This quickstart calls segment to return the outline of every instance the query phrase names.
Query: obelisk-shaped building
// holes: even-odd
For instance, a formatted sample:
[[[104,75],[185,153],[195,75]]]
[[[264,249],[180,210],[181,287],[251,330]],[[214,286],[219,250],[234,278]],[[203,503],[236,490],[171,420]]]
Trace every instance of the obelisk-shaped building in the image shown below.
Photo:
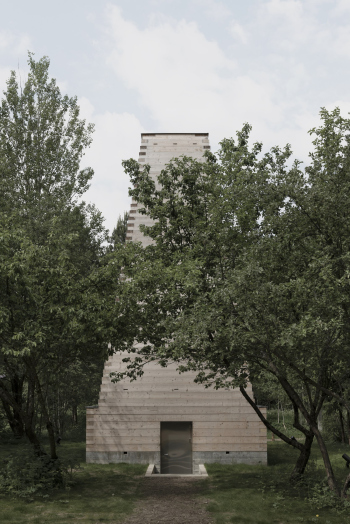
[[[105,365],[98,406],[87,410],[87,427],[86,456],[87,462],[108,463],[124,462],[154,464],[161,473],[197,473],[199,463],[230,463],[267,464],[266,428],[238,390],[216,390],[194,383],[196,372],[178,373],[175,364],[164,368],[153,362],[144,367],[145,374],[135,381],[124,380],[115,384],[111,382],[109,373],[125,368],[121,358],[125,356],[118,353],[109,358]],[[184,155],[200,160],[205,150],[210,148],[207,133],[143,133],[138,162],[150,164],[150,175],[155,178],[172,158]],[[140,224],[151,224],[150,219],[138,212],[139,204],[132,202],[127,233],[127,241],[140,241],[146,246],[151,240],[143,236],[139,228]]]

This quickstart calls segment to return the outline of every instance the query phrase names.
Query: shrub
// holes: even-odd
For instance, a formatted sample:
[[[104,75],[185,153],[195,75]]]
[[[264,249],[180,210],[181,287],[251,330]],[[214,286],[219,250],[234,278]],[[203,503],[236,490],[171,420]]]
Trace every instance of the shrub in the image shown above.
[[[67,461],[63,461],[59,459],[53,460],[47,455],[40,456],[35,456],[29,447],[22,447],[3,461],[0,473],[0,493],[11,494],[22,497],[29,497],[35,494],[41,494],[55,488],[67,488],[73,483],[73,473],[79,466],[74,458]]]

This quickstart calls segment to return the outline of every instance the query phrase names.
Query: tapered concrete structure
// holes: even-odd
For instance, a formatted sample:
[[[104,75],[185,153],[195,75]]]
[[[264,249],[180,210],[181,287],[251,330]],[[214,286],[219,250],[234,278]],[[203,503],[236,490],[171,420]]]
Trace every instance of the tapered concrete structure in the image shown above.
[[[122,354],[115,354],[106,362],[102,382],[98,407],[87,409],[87,429],[86,456],[87,462],[110,463],[125,462],[155,464],[158,470],[166,453],[161,453],[161,432],[162,422],[188,422],[192,429],[191,448],[192,472],[197,473],[199,463],[230,463],[267,464],[267,447],[266,428],[238,390],[216,390],[194,383],[195,372],[180,374],[176,371],[176,365],[163,368],[154,363],[146,365],[144,376],[133,382],[125,380],[113,385],[109,376],[110,372],[123,369]],[[155,179],[165,165],[173,158],[183,154],[200,160],[205,150],[210,148],[207,133],[186,134],[176,133],[145,134],[141,135],[140,163],[148,163],[151,167],[150,173]],[[151,240],[144,237],[139,228],[140,224],[148,224],[150,219],[138,213],[138,204],[132,202],[127,234],[127,241],[140,241],[146,246]]]

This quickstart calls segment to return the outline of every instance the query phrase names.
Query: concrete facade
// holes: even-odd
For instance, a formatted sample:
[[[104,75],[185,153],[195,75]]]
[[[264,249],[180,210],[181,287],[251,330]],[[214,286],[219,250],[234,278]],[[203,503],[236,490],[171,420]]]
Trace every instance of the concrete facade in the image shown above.
[[[238,463],[267,464],[267,447],[266,428],[238,390],[216,390],[194,383],[196,373],[190,372],[179,374],[174,365],[163,368],[153,362],[144,367],[145,374],[135,382],[124,380],[115,384],[110,381],[110,372],[123,369],[125,365],[122,361],[124,355],[119,353],[109,358],[105,365],[98,406],[87,410],[87,427],[86,456],[87,462],[106,463],[123,462],[153,464],[158,468],[160,464],[160,423],[168,421],[181,421],[192,422],[193,473],[197,473],[199,464],[218,462],[226,464]],[[183,155],[201,159],[205,150],[209,148],[208,133],[196,134],[142,134],[139,162],[151,164],[150,174],[155,178],[172,158]],[[140,241],[146,246],[151,240],[144,237],[139,229],[140,224],[150,224],[149,219],[138,212],[138,204],[132,201],[127,234],[127,241]]]

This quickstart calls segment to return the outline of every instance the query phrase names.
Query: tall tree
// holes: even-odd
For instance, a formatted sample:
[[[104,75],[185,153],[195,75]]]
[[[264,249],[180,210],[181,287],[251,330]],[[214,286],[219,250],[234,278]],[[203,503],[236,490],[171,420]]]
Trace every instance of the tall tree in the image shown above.
[[[238,133],[238,140],[223,140],[218,157],[207,152],[204,164],[185,157],[170,163],[159,177],[161,187],[158,191],[146,165],[142,171],[137,161],[124,163],[134,185],[131,195],[144,205],[143,212],[157,221],[152,227],[144,227],[144,232],[154,240],[152,245],[132,253],[123,270],[126,277],[121,305],[135,301],[133,320],[137,324],[136,340],[142,343],[136,359],[130,358],[127,374],[136,376],[148,360],[157,360],[163,365],[176,360],[180,370],[194,369],[198,371],[197,380],[216,387],[238,387],[268,428],[290,445],[301,451],[294,471],[296,475],[303,472],[315,437],[322,453],[330,489],[340,494],[322,435],[318,428],[317,419],[326,397],[331,396],[346,404],[335,385],[349,365],[349,240],[350,186],[349,177],[350,145],[349,138],[350,120],[342,119],[338,109],[330,113],[322,109],[323,126],[312,131],[316,136],[310,166],[303,171],[298,160],[289,167],[291,152],[289,145],[282,150],[277,147],[261,156],[262,144],[255,144],[249,149],[249,125]],[[294,426],[305,434],[305,444],[298,442],[272,427],[246,392],[246,381],[259,375],[262,370],[274,377],[286,393],[294,408]]]
[[[116,244],[124,244],[126,240],[127,227],[128,217],[129,219],[129,214],[128,212],[124,212],[123,216],[119,215],[116,226],[115,226],[109,239],[109,241],[111,245],[111,249],[115,249]]]
[[[30,53],[28,78],[22,90],[17,81],[15,73],[11,73],[0,109],[0,194],[1,204],[0,231],[0,397],[10,418],[20,421],[28,438],[39,455],[44,453],[33,425],[35,409],[40,409],[49,435],[51,459],[57,458],[53,419],[46,397],[57,377],[66,368],[89,357],[106,356],[108,343],[113,340],[115,328],[110,325],[116,305],[116,287],[120,270],[115,261],[103,260],[103,243],[107,238],[100,213],[92,207],[77,202],[86,190],[93,173],[92,169],[80,169],[80,162],[86,148],[91,142],[92,126],[79,118],[79,109],[76,98],[62,96],[54,80],[48,78],[49,60],[45,57],[36,62]],[[26,385],[25,402],[23,392],[18,393],[18,385]]]

